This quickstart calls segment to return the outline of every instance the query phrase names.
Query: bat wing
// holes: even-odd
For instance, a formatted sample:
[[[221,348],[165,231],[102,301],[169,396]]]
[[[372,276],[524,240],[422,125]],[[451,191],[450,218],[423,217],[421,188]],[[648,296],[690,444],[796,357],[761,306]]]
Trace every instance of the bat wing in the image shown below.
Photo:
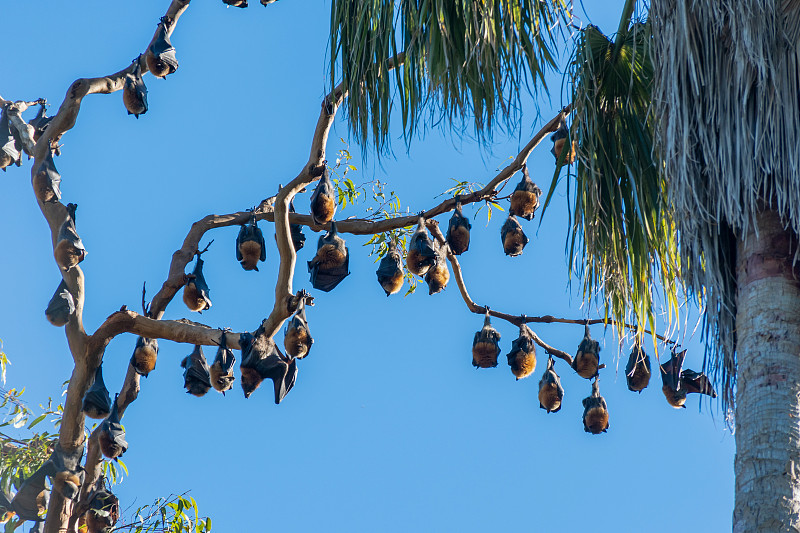
[[[169,66],[171,73],[178,69],[178,62],[176,56],[174,47],[171,44],[167,35],[166,28],[163,24],[160,27],[159,34],[153,43],[150,48],[151,53]]]
[[[214,364],[219,364],[220,371],[224,374],[229,374],[232,370],[235,364],[236,360],[234,353],[230,350],[224,347],[220,347],[214,360]]]
[[[37,500],[39,494],[46,490],[45,481],[48,474],[52,469],[52,463],[48,461],[23,482],[18,491],[10,503],[17,515],[24,520],[31,520],[36,521],[41,520],[38,515],[39,507]]]
[[[688,369],[681,372],[681,386],[689,393],[697,393],[709,395],[713,398],[717,396],[710,381],[706,375]]]
[[[247,229],[247,225],[243,224],[240,228],[236,241],[236,257],[237,261],[240,261],[244,258],[240,250],[240,246],[247,240],[247,235],[248,231]]]
[[[322,270],[317,263],[308,262],[309,270],[311,273],[311,282],[313,287],[324,292],[329,292],[335,288],[343,279],[349,275],[349,252],[345,253],[345,260],[341,266]]]
[[[290,227],[291,236],[293,244],[296,252],[303,248],[306,238],[305,234],[302,231],[302,226],[298,224],[291,224]]]
[[[52,151],[48,150],[47,155],[40,165],[35,173],[37,179],[42,180],[45,185],[54,193],[50,201],[54,202],[61,199],[61,193],[60,189],[61,177],[56,168],[53,160]]]
[[[274,382],[275,403],[279,404],[293,387],[296,381],[297,369],[296,359],[292,358],[288,361],[276,353],[272,353],[259,364],[259,372],[264,379],[270,379]]]
[[[265,240],[262,233],[261,229],[256,226],[254,228],[254,233],[257,241],[260,245],[261,250],[260,255],[260,261],[264,262],[266,259],[266,249]]]
[[[669,360],[660,366],[661,370],[662,384],[676,391],[680,388],[681,371],[686,351],[684,351],[679,354],[674,352]]]
[[[82,410],[86,412],[96,412],[98,416],[106,416],[111,413],[112,404],[109,392],[104,383],[102,376],[102,366],[99,366],[96,372],[94,382],[85,395],[83,399]]]
[[[75,305],[74,300],[71,294],[68,290],[66,283],[62,280],[53,296],[49,302],[45,312],[47,319],[54,325],[58,327],[64,326],[75,312]]]
[[[16,140],[11,130],[6,110],[6,108],[4,108],[0,117],[0,151],[4,152],[16,162],[20,157],[20,153],[16,146],[17,146]]]
[[[392,279],[396,275],[397,271],[402,269],[399,256],[391,254],[388,254],[382,258],[377,273],[378,279],[381,283]]]

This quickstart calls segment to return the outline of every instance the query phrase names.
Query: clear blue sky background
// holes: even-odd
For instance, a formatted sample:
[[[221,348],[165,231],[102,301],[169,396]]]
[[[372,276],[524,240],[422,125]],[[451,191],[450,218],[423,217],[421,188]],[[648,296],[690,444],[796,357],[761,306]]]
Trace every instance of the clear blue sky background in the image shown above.
[[[352,274],[330,294],[313,291],[317,303],[308,313],[315,344],[284,404],[275,406],[268,386],[245,401],[238,383],[226,398],[212,391],[201,400],[184,393],[180,361],[193,347],[162,341],[158,364],[124,418],[130,447],[124,458],[132,473],[116,490],[124,507],[146,504],[157,496],[189,490],[218,531],[675,531],[677,519],[698,531],[729,531],[733,501],[733,437],[727,432],[720,413],[699,412],[696,397],[680,412],[669,407],[661,394],[658,374],[641,396],[627,391],[614,336],[595,326],[591,332],[604,342],[601,390],[611,408],[610,431],[597,437],[583,432],[581,399],[590,394],[590,384],[558,361],[566,396],[562,412],[548,415],[538,407],[537,384],[547,358],[541,349],[535,376],[516,383],[504,360],[518,329],[497,320],[503,351],[497,369],[475,370],[471,364],[470,343],[483,318],[468,312],[453,281],[442,294],[384,297],[363,237],[347,236]],[[284,0],[264,10],[255,0],[248,10],[227,9],[220,1],[194,1],[172,37],[181,68],[165,81],[147,76],[150,110],[137,120],[125,113],[121,93],[85,98],[77,126],[63,137],[63,154],[57,161],[65,201],[78,202],[78,229],[90,253],[83,265],[87,278],[86,328],[91,331],[123,304],[138,310],[143,280],[153,295],[166,277],[169,261],[193,222],[210,213],[228,213],[253,206],[295,176],[305,162],[327,77],[325,65],[330,6],[322,0]],[[13,99],[47,98],[56,110],[72,80],[116,72],[144,50],[168,1],[70,2],[8,2],[3,7],[6,53],[0,80],[0,95]],[[73,366],[62,331],[47,324],[43,311],[59,280],[46,225],[34,201],[27,162],[0,176],[0,286],[5,304],[0,308],[0,337],[12,362],[6,386],[27,387],[25,397],[32,405],[58,395]],[[563,182],[543,223],[523,223],[531,242],[519,259],[503,256],[499,234],[504,216],[495,216],[487,226],[484,211],[473,223],[473,244],[461,262],[474,300],[506,312],[579,318],[599,316],[568,289],[564,245],[568,227]],[[409,153],[396,141],[396,158],[379,160],[350,143],[359,170],[352,179],[388,181],[412,213],[431,206],[454,179],[487,182],[561,105],[561,77],[552,76],[552,99],[541,101],[541,118],[530,105],[518,130],[508,136],[498,133],[490,152],[478,148],[471,139],[436,130],[413,142]],[[255,329],[272,307],[277,254],[270,225],[262,223],[269,247],[267,262],[258,273],[242,271],[233,254],[237,228],[225,228],[207,235],[216,240],[204,258],[214,306],[201,316],[191,316],[178,296],[168,309],[165,318],[187,318],[240,331]],[[109,345],[104,362],[106,381],[113,393],[121,384],[136,337],[122,334]],[[549,343],[573,353],[582,336],[582,326],[550,325],[533,328]],[[615,32],[622,1],[585,2],[588,21]],[[531,176],[546,189],[555,164],[546,141],[530,158]],[[299,255],[295,289],[311,288],[303,264],[312,257],[317,236],[306,230],[310,240]],[[688,366],[699,370],[703,359],[697,334],[691,339]],[[334,154],[348,130],[340,119],[328,148]],[[347,207],[338,217],[362,215],[360,207]],[[308,192],[294,203],[307,212]]]

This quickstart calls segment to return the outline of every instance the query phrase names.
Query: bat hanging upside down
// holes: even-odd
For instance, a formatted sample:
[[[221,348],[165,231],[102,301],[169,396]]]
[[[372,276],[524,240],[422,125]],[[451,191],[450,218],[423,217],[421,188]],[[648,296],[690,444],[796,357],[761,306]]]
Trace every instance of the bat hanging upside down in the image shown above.
[[[262,232],[258,227],[255,214],[253,211],[249,224],[242,224],[236,242],[236,257],[244,270],[249,271],[253,270],[258,271],[258,261],[264,262],[266,258],[266,253],[265,240]]]
[[[599,342],[591,338],[588,326],[585,326],[585,335],[578,347],[578,350],[572,364],[572,368],[583,378],[590,379],[598,375],[599,367],[599,353],[600,349]]]
[[[397,249],[394,241],[390,240],[388,244],[388,250],[380,262],[379,267],[376,273],[379,283],[385,292],[387,297],[400,291],[403,285],[405,276],[402,266],[402,261],[400,253]]]
[[[609,427],[609,415],[606,402],[599,392],[599,386],[596,378],[592,384],[592,395],[582,400],[584,408],[583,419],[584,431],[594,434],[599,434],[607,431]]]
[[[456,255],[460,255],[469,250],[471,225],[468,218],[463,215],[461,203],[457,200],[454,212],[449,221],[446,239],[451,251]]]
[[[472,353],[472,363],[475,368],[492,368],[497,366],[497,359],[500,351],[499,344],[501,336],[499,332],[492,327],[488,308],[487,307],[483,327],[480,331],[476,332],[473,340]]]
[[[716,399],[716,394],[706,374],[696,372],[692,370],[682,370],[683,364],[687,350],[677,353],[673,350],[671,358],[665,363],[660,365],[662,381],[662,391],[669,404],[675,408],[685,408],[686,396],[690,393],[704,394]]]
[[[549,356],[546,370],[539,382],[539,388],[538,397],[540,404],[540,408],[545,409],[547,413],[554,412],[558,412],[561,408],[564,392],[560,379],[554,369],[554,360],[552,356]]]
[[[431,240],[425,228],[425,220],[419,215],[417,228],[409,242],[406,260],[406,265],[409,271],[418,276],[422,276],[435,264],[437,256]]]
[[[536,365],[536,351],[532,333],[525,323],[520,324],[519,337],[512,342],[512,349],[507,355],[507,360],[510,367],[517,380],[525,378],[529,376],[534,372]]]
[[[509,213],[524,218],[529,221],[533,219],[536,209],[538,208],[542,191],[532,180],[528,172],[526,163],[522,168],[523,176],[511,196]]]
[[[627,385],[629,390],[640,393],[648,386],[651,374],[650,358],[641,347],[637,338],[625,369]]]

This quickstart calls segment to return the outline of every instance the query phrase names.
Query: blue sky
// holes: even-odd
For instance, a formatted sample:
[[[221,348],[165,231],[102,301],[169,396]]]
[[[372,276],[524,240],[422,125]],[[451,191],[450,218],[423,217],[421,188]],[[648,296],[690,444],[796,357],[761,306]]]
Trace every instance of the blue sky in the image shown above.
[[[130,448],[123,458],[132,473],[116,490],[124,507],[144,505],[157,496],[189,490],[218,531],[254,530],[309,531],[577,531],[674,531],[661,508],[666,504],[692,520],[694,530],[729,530],[733,503],[733,436],[725,429],[721,414],[691,398],[685,411],[670,408],[660,392],[658,376],[641,396],[627,391],[616,339],[596,325],[591,332],[603,342],[601,388],[611,413],[609,433],[598,436],[583,433],[581,399],[591,394],[590,384],[560,362],[556,365],[566,391],[563,410],[549,415],[538,407],[537,386],[547,358],[541,349],[535,376],[516,382],[504,360],[518,329],[495,320],[502,335],[500,366],[488,370],[472,368],[470,346],[483,318],[468,312],[453,281],[443,293],[428,297],[424,285],[413,296],[384,297],[364,237],[347,236],[352,274],[330,294],[311,289],[317,304],[307,312],[315,344],[301,366],[296,386],[281,406],[274,406],[269,389],[259,390],[245,401],[237,381],[226,398],[213,391],[199,399],[184,393],[180,361],[193,347],[163,341],[157,367],[124,418]],[[90,254],[82,265],[87,276],[86,328],[91,331],[123,304],[138,310],[143,280],[152,296],[166,277],[169,261],[193,222],[210,213],[223,214],[251,207],[294,177],[305,162],[325,85],[329,3],[316,0],[283,0],[265,9],[256,2],[247,10],[228,8],[218,1],[193,2],[172,37],[181,68],[165,81],[147,76],[150,110],[138,120],[126,114],[120,93],[85,98],[77,126],[63,137],[63,155],[56,160],[65,201],[78,203],[78,230]],[[35,14],[27,2],[4,5],[6,42],[24,43],[15,59],[4,61],[0,95],[12,99],[48,98],[54,114],[72,80],[116,72],[137,57],[149,40],[168,2],[149,0],[125,5],[91,0],[79,4],[39,1]],[[33,404],[58,396],[72,369],[63,331],[46,323],[43,310],[59,281],[46,226],[31,192],[28,161],[0,176],[0,236],[2,240],[0,338],[12,362],[6,386],[27,387],[25,398]],[[484,210],[473,221],[472,245],[461,261],[473,300],[505,312],[580,318],[597,316],[569,288],[564,246],[567,229],[566,193],[562,183],[543,222],[522,223],[531,241],[520,258],[505,257],[500,242],[501,213],[487,224]],[[527,111],[517,132],[496,135],[490,151],[457,134],[432,130],[405,150],[398,137],[393,158],[378,159],[348,140],[347,124],[338,120],[328,148],[330,154],[347,145],[355,156],[354,182],[386,181],[412,213],[436,204],[453,179],[487,182],[562,105],[560,76],[552,76],[550,101],[540,101],[542,117]],[[240,331],[255,329],[272,307],[277,254],[270,225],[262,223],[269,248],[260,272],[244,272],[233,257],[237,228],[223,228],[206,236],[216,240],[203,259],[214,306],[201,316],[191,314],[176,297],[165,318],[187,318]],[[122,334],[106,350],[103,373],[112,392],[120,387],[136,337]],[[532,328],[547,342],[573,354],[582,336],[582,327],[556,324]],[[588,21],[615,32],[622,1],[585,3]],[[528,161],[533,179],[546,190],[555,164],[545,141]],[[310,288],[304,262],[312,257],[316,236],[307,230],[307,246],[299,253],[295,289]],[[688,343],[687,366],[700,370],[703,352],[696,333]],[[336,217],[361,216],[363,207],[343,209]],[[294,201],[299,211],[307,211],[309,191]],[[631,348],[624,345],[622,367]]]

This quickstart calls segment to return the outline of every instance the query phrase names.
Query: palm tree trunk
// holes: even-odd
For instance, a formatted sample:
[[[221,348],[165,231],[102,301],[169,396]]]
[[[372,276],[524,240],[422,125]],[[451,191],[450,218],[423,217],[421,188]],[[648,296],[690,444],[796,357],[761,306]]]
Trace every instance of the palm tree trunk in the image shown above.
[[[776,211],[761,211],[756,217],[755,226],[738,245],[737,278],[737,312],[736,319],[738,368],[737,373],[736,409],[735,506],[733,516],[733,533],[743,533],[800,531],[800,281],[792,263],[798,240],[793,232],[784,228]]]

